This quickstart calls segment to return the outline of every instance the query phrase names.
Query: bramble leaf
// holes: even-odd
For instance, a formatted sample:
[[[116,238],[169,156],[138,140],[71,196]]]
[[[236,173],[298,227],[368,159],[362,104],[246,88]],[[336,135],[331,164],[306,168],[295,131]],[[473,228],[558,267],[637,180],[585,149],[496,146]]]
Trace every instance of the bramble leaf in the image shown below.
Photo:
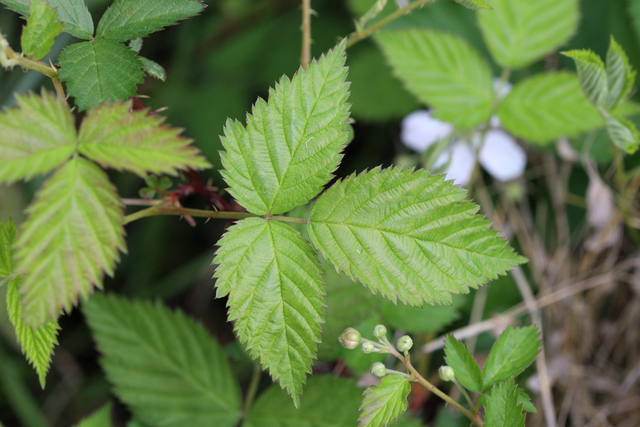
[[[193,321],[180,311],[173,312],[159,302],[134,302],[112,295],[96,294],[84,305],[83,310],[102,356],[100,362],[109,380],[114,386],[114,392],[131,410],[135,417],[146,424],[170,427],[195,426],[208,426],[231,427],[236,425],[240,416],[240,391],[221,347],[208,333],[202,325]]]
[[[512,377],[516,376],[532,363],[539,352],[541,344],[538,331],[536,327],[532,325],[527,327],[517,328],[510,326],[503,332],[492,348],[483,368],[483,390],[487,390],[496,382]]]
[[[229,294],[229,321],[235,321],[235,330],[240,341],[245,342],[253,359],[259,357],[262,364],[287,392],[292,398],[295,406],[299,408],[303,382],[307,374],[311,372],[312,358],[316,357],[316,346],[321,337],[320,323],[324,321],[323,298],[325,292],[319,263],[312,248],[300,234],[287,225],[273,221],[266,221],[260,218],[248,218],[237,223],[229,229],[220,241],[213,263],[219,264],[215,273],[218,298]]]
[[[617,146],[631,154],[636,152],[640,143],[639,137],[640,133],[633,122],[624,118],[619,115],[604,112],[606,127],[610,140]]]
[[[478,206],[469,202],[460,202],[466,192],[439,175],[431,176],[424,170],[407,170],[397,167],[384,170],[377,169],[357,175],[352,175],[329,188],[314,205],[308,227],[310,238],[316,248],[339,270],[360,281],[375,293],[379,293],[394,302],[398,299],[411,305],[422,305],[424,301],[430,303],[451,304],[451,293],[467,293],[470,287],[475,288],[525,260],[514,253],[496,231],[488,229],[490,222],[477,215]]]
[[[291,81],[285,76],[269,93],[268,103],[260,98],[253,107],[252,114],[248,114],[246,127],[236,120],[228,120],[224,129],[225,136],[221,138],[225,151],[221,152],[222,163],[225,169],[221,173],[229,186],[228,191],[250,212],[262,215],[284,213],[311,200],[331,178],[342,157],[341,151],[347,142],[349,106],[346,102],[349,85],[346,81],[345,52],[346,41],[344,41],[319,59],[312,62],[306,70],[300,69]]]
[[[606,104],[607,110],[612,110],[627,98],[632,89],[635,80],[636,72],[632,69],[626,54],[620,45],[611,36],[610,44],[606,58],[606,66],[609,94]]]
[[[104,167],[110,167],[120,170],[128,170],[144,177],[147,173],[176,175],[178,169],[204,169],[212,166],[199,153],[198,149],[190,144],[191,140],[180,135],[182,129],[162,125],[164,118],[155,114],[149,114],[146,110],[130,112],[130,102],[122,103],[104,104],[93,109],[88,113],[80,128],[78,139],[78,151],[82,154]]]
[[[455,376],[464,387],[473,392],[481,392],[483,388],[483,377],[480,368],[469,351],[466,346],[451,335],[447,335],[445,339],[445,357],[446,363],[455,371]]]
[[[115,0],[100,19],[96,33],[96,37],[119,42],[130,40],[139,37],[143,37],[153,32],[158,31],[167,26],[174,25],[177,21],[185,19],[200,13],[204,7],[203,2],[199,0]]]
[[[482,9],[493,9],[490,5],[485,2],[481,0],[454,0],[455,2],[460,4],[468,8],[473,10]]]
[[[30,0],[29,15],[27,19],[27,25],[24,27],[21,38],[21,43],[24,54],[30,56],[32,59],[39,60],[49,53],[54,43],[54,39],[62,32],[63,25],[57,21],[57,15],[56,10],[50,8],[49,3],[43,0]]]
[[[464,128],[471,128],[489,119],[495,95],[494,94],[491,70],[480,54],[464,40],[456,36],[439,31],[419,29],[380,32],[376,38],[395,74],[404,84],[408,91],[415,95],[420,101],[434,108],[434,116],[442,120]]]
[[[62,309],[69,311],[78,300],[79,295],[86,299],[96,286],[101,287],[104,272],[112,276],[119,250],[125,251],[122,204],[115,189],[103,171],[93,163],[81,157],[75,157],[53,174],[40,190],[27,210],[29,217],[22,226],[16,242],[16,273],[25,274],[20,290],[26,324],[38,326],[58,317]]]
[[[577,70],[580,83],[583,91],[594,106],[599,106],[603,105],[609,96],[608,90],[607,75],[604,64],[599,56],[592,51],[588,50],[571,50],[573,51],[562,52],[562,54],[573,59],[576,65]]]
[[[373,427],[389,425],[397,419],[406,411],[408,404],[407,397],[411,389],[411,385],[407,379],[400,375],[388,375],[383,377],[380,386],[369,386],[364,393],[364,398],[360,407],[361,413],[359,420],[359,427]]]
[[[497,63],[504,67],[521,68],[543,57],[568,41],[576,30],[579,19],[579,5],[577,0],[493,0],[492,5],[494,10],[486,11],[478,11],[478,22],[485,41]]]
[[[113,427],[111,420],[112,403],[110,401],[97,410],[77,424],[73,427]]]
[[[163,67],[159,64],[145,57],[139,57],[142,63],[144,71],[149,75],[164,82],[166,79],[166,72]]]
[[[601,127],[604,123],[599,113],[590,103],[581,90],[578,78],[573,74],[562,72],[540,74],[528,79],[519,82],[501,103],[498,109],[498,115],[504,128],[514,135],[532,142],[546,143],[562,136],[572,136]]]
[[[485,427],[525,427],[526,416],[523,411],[523,406],[518,402],[519,392],[512,378],[493,386],[490,394],[486,396],[485,405]]]
[[[8,277],[12,274],[13,268],[13,252],[12,243],[15,237],[17,230],[15,225],[11,219],[8,219],[4,225],[0,219],[0,277]]]
[[[40,97],[33,93],[26,95],[16,95],[17,107],[5,110],[0,116],[0,181],[11,183],[23,179],[30,179],[37,175],[45,174],[56,168],[69,158],[74,151],[75,137],[75,128],[72,115],[61,98],[44,91]]]
[[[47,0],[51,8],[57,10],[58,21],[63,23],[64,27],[63,30],[81,39],[91,39],[93,32],[93,21],[84,0]],[[29,13],[30,0],[1,0],[6,6],[22,15],[26,18]]]
[[[144,74],[141,61],[132,49],[119,43],[107,40],[93,40],[93,41],[77,43],[69,46],[59,56],[60,78],[67,82],[67,88],[70,95],[75,97],[79,109],[84,110],[108,100],[116,101],[125,99],[135,95],[136,91],[136,85],[143,81]]]

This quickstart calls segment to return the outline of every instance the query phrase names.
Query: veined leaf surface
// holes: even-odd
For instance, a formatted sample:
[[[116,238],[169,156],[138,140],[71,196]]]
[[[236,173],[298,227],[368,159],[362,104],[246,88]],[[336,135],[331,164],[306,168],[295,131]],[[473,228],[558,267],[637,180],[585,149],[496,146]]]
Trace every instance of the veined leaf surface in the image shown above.
[[[72,115],[61,99],[50,93],[44,91],[40,97],[32,93],[27,95],[16,95],[17,107],[5,110],[0,116],[0,180],[10,183],[23,179],[30,179],[37,175],[48,173],[69,158],[74,151],[75,137],[75,129]]]
[[[27,55],[36,60],[42,59],[50,50],[54,43],[54,38],[62,32],[63,25],[57,21],[57,15],[56,10],[50,8],[49,3],[44,0],[31,0],[29,15],[27,20],[27,24],[23,29],[21,40],[23,54]]]
[[[112,276],[119,250],[125,250],[122,204],[115,189],[103,171],[93,163],[81,157],[77,157],[65,164],[44,184],[27,210],[29,217],[22,227],[16,243],[16,272],[26,275],[20,288],[25,320],[30,326],[38,326],[58,317],[62,309],[68,311],[78,300],[79,296],[87,298],[95,286],[101,287],[104,272]]]
[[[13,252],[12,243],[15,237],[17,230],[15,225],[11,219],[10,219],[3,224],[0,219],[0,277],[8,277],[12,274],[13,268]]]
[[[523,410],[523,406],[518,400],[520,393],[512,378],[495,385],[486,399],[485,404],[485,427],[525,427],[526,416]]]
[[[83,39],[90,39],[93,34],[93,21],[84,0],[47,0],[51,7],[57,9],[58,20],[64,24],[64,31],[68,32],[76,37]],[[1,1],[11,9],[21,14],[26,18],[29,12],[30,0],[3,0]]]
[[[359,427],[374,427],[388,425],[392,423],[402,415],[406,410],[408,406],[407,397],[411,389],[410,382],[404,377],[400,375],[388,375],[383,377],[380,385],[368,387],[364,394],[364,398],[360,407],[361,413],[359,420]]]
[[[495,383],[502,380],[519,375],[523,370],[533,362],[540,350],[540,343],[539,333],[536,327],[532,325],[527,327],[517,328],[510,326],[503,332],[492,348],[484,366],[482,374],[483,380],[483,390],[487,390]]]
[[[305,70],[300,69],[291,81],[285,76],[269,93],[269,102],[259,99],[248,116],[246,127],[236,120],[227,120],[222,140],[225,150],[220,153],[224,169],[221,173],[230,187],[229,192],[250,212],[262,215],[284,213],[306,203],[316,196],[330,179],[342,156],[340,152],[344,147],[348,139],[347,120],[349,116],[347,70],[345,66],[345,40],[312,64]]]
[[[636,73],[632,68],[626,54],[620,45],[611,36],[610,44],[606,58],[606,65],[609,95],[606,105],[607,109],[612,110],[622,102],[624,101],[631,91],[635,80]]]
[[[495,230],[487,230],[491,223],[476,214],[478,206],[469,202],[460,202],[466,192],[438,175],[431,176],[424,170],[412,171],[398,167],[384,170],[376,169],[357,176],[353,175],[334,185],[323,194],[313,207],[308,228],[311,241],[336,268],[364,284],[375,293],[379,293],[394,302],[398,299],[411,305],[421,305],[425,302],[451,304],[451,293],[467,293],[470,287],[474,288],[506,272],[513,266],[524,262],[524,258],[517,256]]]
[[[215,273],[218,298],[229,294],[229,320],[235,321],[235,330],[240,340],[246,343],[253,358],[260,358],[261,363],[291,396],[296,407],[299,407],[303,383],[307,374],[311,372],[312,358],[316,357],[317,345],[321,338],[320,323],[324,321],[323,302],[325,291],[322,281],[320,265],[307,241],[297,232],[283,223],[248,217],[231,227],[219,242],[219,247],[213,263],[219,264]]]
[[[583,91],[594,106],[602,106],[609,96],[608,91],[607,72],[606,74],[605,66],[600,57],[590,50],[571,50],[573,51],[563,52],[564,55],[572,58],[575,62],[581,87]]]

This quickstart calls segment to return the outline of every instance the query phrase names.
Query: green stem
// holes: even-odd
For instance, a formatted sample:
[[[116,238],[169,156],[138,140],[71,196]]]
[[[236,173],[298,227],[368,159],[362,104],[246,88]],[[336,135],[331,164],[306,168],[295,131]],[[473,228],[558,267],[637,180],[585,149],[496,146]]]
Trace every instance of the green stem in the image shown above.
[[[301,28],[302,34],[301,62],[301,66],[305,69],[307,68],[311,60],[311,12],[312,14],[311,5],[311,0],[302,0],[302,24]]]
[[[475,409],[473,402],[471,398],[466,389],[462,385],[457,378],[454,377],[454,382],[461,392],[465,398],[470,407]]]
[[[371,26],[362,31],[356,31],[348,36],[347,47],[348,48],[358,42],[367,38],[376,31],[393,21],[399,18],[415,9],[423,6],[436,0],[418,0],[403,8],[399,9]]]
[[[161,215],[173,215],[197,217],[220,219],[235,220],[254,217],[283,222],[288,222],[305,224],[309,223],[309,219],[296,218],[281,216],[263,215],[265,216],[244,212],[215,211],[159,206],[153,206],[125,216],[125,224],[129,223],[142,218]]]
[[[254,368],[254,369],[247,392],[243,409],[243,417],[247,418],[246,417],[249,413],[256,395],[261,376],[262,371],[261,367],[258,363]]]

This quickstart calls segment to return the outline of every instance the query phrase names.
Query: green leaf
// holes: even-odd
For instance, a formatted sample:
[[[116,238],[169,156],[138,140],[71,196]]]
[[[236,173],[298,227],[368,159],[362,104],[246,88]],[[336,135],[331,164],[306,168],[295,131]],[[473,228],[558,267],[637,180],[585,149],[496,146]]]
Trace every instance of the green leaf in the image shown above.
[[[222,349],[201,324],[195,322],[179,311],[173,312],[159,302],[154,304],[140,301],[133,302],[113,295],[96,294],[84,305],[83,310],[102,356],[100,362],[119,399],[125,402],[136,418],[146,424],[170,427],[195,426],[231,427],[236,425],[240,416],[240,391]]]
[[[397,329],[401,329],[409,333],[418,333],[435,332],[440,330],[445,326],[456,320],[459,316],[458,309],[451,305],[436,306],[414,307],[403,305],[396,305],[391,302],[386,300],[382,300],[381,309],[384,319],[383,323]]]
[[[380,385],[368,387],[364,393],[364,398],[360,407],[361,413],[359,420],[359,427],[366,427],[370,426],[375,427],[389,425],[401,416],[406,410],[408,405],[407,401],[407,397],[411,389],[410,383],[402,375],[386,375],[382,380]]]
[[[130,102],[124,103],[104,104],[93,109],[88,113],[80,128],[78,140],[78,152],[105,167],[110,167],[120,170],[128,170],[144,177],[147,173],[176,175],[178,169],[204,169],[212,166],[199,153],[198,149],[192,145],[190,139],[180,136],[182,129],[170,127],[162,124],[165,119],[155,114],[149,114],[146,110],[130,111]]]
[[[454,0],[455,2],[460,4],[468,8],[473,10],[482,9],[493,9],[490,5],[485,2],[481,0]]]
[[[259,396],[255,404],[250,411],[243,427],[315,427],[320,426],[343,427],[353,427],[357,422],[361,393],[354,380],[335,378],[331,375],[310,377],[306,386],[304,396],[299,409],[295,408],[288,402],[288,398],[277,385],[271,386]]]
[[[476,214],[478,206],[469,202],[460,202],[466,192],[450,182],[444,182],[444,176],[431,176],[424,170],[412,171],[397,167],[384,170],[375,169],[336,183],[322,195],[313,207],[308,228],[310,238],[315,246],[337,269],[358,280],[375,292],[395,302],[397,298],[410,305],[420,305],[425,301],[430,303],[451,304],[451,293],[467,293],[470,287],[475,288],[525,260],[514,253],[496,231],[487,229],[491,223]]]
[[[316,357],[316,343],[320,342],[321,332],[320,324],[324,319],[324,290],[320,266],[311,247],[298,233],[286,224],[255,218],[247,218],[231,227],[218,243],[220,247],[217,251],[213,262],[218,265],[215,273],[218,298],[229,294],[229,321],[235,321],[235,330],[241,342],[245,342],[253,359],[259,357],[262,364],[291,396],[295,406],[299,408],[303,382],[307,374],[311,372],[312,358]]]
[[[29,15],[27,19],[27,25],[24,27],[21,38],[21,43],[24,54],[30,56],[32,59],[39,60],[49,53],[54,43],[54,39],[62,32],[63,24],[56,22],[57,18],[56,10],[50,8],[49,3],[43,0],[31,0],[30,4]]]
[[[166,72],[163,67],[159,64],[147,58],[143,57],[139,57],[142,63],[144,71],[149,75],[164,82],[166,79]]]
[[[492,74],[488,65],[475,49],[459,37],[439,31],[419,29],[381,32],[376,38],[396,75],[404,84],[409,92],[413,94],[422,102],[434,108],[434,116],[442,120],[464,128],[471,128],[488,120],[491,114],[494,97]]]
[[[8,277],[12,274],[13,268],[13,252],[12,243],[17,231],[16,227],[12,220],[8,219],[4,225],[0,219],[0,277]]]
[[[112,427],[113,425],[111,421],[112,404],[113,403],[109,402],[89,416],[85,418],[79,423],[73,427]]]
[[[501,103],[498,110],[498,114],[504,128],[515,136],[520,137],[532,142],[545,143],[552,141],[562,136],[574,136],[597,128],[603,125],[603,121],[598,112],[590,103],[582,92],[578,78],[573,74],[561,72],[540,74],[517,83],[511,92]]]
[[[493,0],[493,11],[478,11],[478,22],[485,41],[497,63],[504,67],[521,68],[541,58],[567,42],[577,29],[579,18],[579,5],[577,0]]]
[[[523,410],[527,412],[536,413],[537,413],[537,411],[535,407],[532,403],[528,394],[523,390],[519,388],[518,387],[518,392],[519,392],[517,401],[518,405],[522,405]]]
[[[348,139],[347,122],[349,116],[347,72],[345,61],[345,40],[335,48],[310,65],[306,70],[300,69],[290,82],[286,75],[269,93],[268,103],[261,99],[255,104],[245,127],[238,121],[228,120],[224,129],[225,136],[221,138],[225,151],[220,153],[224,169],[221,173],[230,187],[229,192],[250,212],[262,215],[284,213],[311,200],[331,178],[342,157],[340,153]]]
[[[118,250],[125,250],[122,204],[115,189],[101,169],[91,162],[81,157],[76,157],[64,165],[44,184],[27,210],[29,217],[22,226],[16,244],[16,272],[27,274],[20,289],[25,321],[32,326],[38,326],[58,317],[62,309],[68,312],[80,296],[87,298],[95,286],[101,287],[104,271],[111,276],[118,258]]]
[[[532,325],[527,327],[517,328],[510,326],[503,332],[492,348],[490,353],[485,363],[483,371],[483,390],[487,390],[496,382],[518,375],[528,366],[533,362],[540,350],[540,341],[539,334],[536,327]]]
[[[40,385],[44,390],[46,375],[50,366],[54,346],[58,344],[57,339],[57,333],[60,328],[58,324],[57,320],[50,320],[42,326],[34,328],[27,325],[23,319],[22,312],[21,298],[18,294],[18,289],[24,276],[19,276],[8,283],[6,298],[7,311],[23,353],[34,368],[38,374]]]
[[[29,6],[30,0],[2,0],[1,2],[6,5],[6,7],[26,17],[29,12]]]
[[[526,416],[523,411],[522,405],[518,401],[519,394],[517,387],[514,383],[513,379],[509,379],[494,386],[490,395],[486,396],[485,407],[485,427],[525,427]]]
[[[177,21],[185,19],[200,13],[204,7],[202,1],[196,0],[115,0],[103,15],[98,25],[96,33],[97,37],[120,42],[126,41],[139,37],[143,37],[153,32],[158,31],[167,26],[174,25]]]
[[[52,9],[57,9],[58,22],[64,23],[64,31],[82,39],[91,39],[93,32],[93,21],[84,0],[47,0]],[[1,0],[7,7],[17,12],[25,17],[29,15],[30,0]]]
[[[77,43],[69,46],[59,56],[60,78],[66,81],[69,94],[76,98],[76,103],[81,111],[109,100],[122,100],[135,95],[136,91],[136,85],[143,81],[144,74],[141,61],[132,49],[119,43],[105,40],[93,40],[95,41]]]
[[[606,58],[606,66],[609,94],[606,105],[607,110],[612,110],[627,98],[632,89],[635,80],[636,72],[632,69],[626,54],[620,45],[611,36],[610,44]]]
[[[481,370],[466,346],[451,335],[447,335],[445,339],[445,357],[446,363],[455,371],[455,376],[464,387],[473,392],[481,392],[483,388],[483,376]]]
[[[21,179],[30,179],[37,175],[45,174],[58,167],[74,153],[75,136],[76,132],[72,116],[62,99],[44,91],[40,97],[34,94],[22,95],[16,94],[17,108],[8,109],[0,114],[0,181],[11,183]]]
[[[561,53],[573,59],[576,64],[579,80],[583,91],[594,106],[599,106],[603,105],[609,96],[607,78],[608,78],[605,66],[600,57],[590,50],[574,50]]]
[[[611,141],[617,146],[630,154],[636,153],[640,142],[638,139],[640,135],[634,123],[618,115],[604,112],[607,132]]]

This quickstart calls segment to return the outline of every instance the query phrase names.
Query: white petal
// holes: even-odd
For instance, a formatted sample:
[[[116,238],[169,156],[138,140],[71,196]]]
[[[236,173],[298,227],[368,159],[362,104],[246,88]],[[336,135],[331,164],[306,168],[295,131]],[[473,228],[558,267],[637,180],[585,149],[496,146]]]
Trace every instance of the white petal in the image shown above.
[[[495,178],[501,181],[509,181],[520,177],[524,172],[526,165],[526,153],[509,134],[501,130],[489,130],[486,134],[484,143],[479,154],[479,160],[482,166]]]
[[[439,120],[432,117],[430,111],[420,110],[407,115],[402,122],[400,139],[406,146],[418,152],[423,152],[432,144],[448,136],[453,130],[453,125]]]
[[[490,119],[490,127],[493,129],[498,129],[502,127],[501,125],[501,121],[498,116],[499,115],[493,115]]]
[[[501,84],[501,82],[499,78],[494,78],[493,82],[494,90],[497,94],[499,100],[503,99],[511,92],[513,85],[507,81],[506,81]]]
[[[448,154],[451,156],[449,165],[445,171],[447,180],[454,180],[454,183],[461,186],[465,186],[470,181],[475,163],[475,156],[473,151],[469,145],[465,142],[458,142],[452,146]]]

